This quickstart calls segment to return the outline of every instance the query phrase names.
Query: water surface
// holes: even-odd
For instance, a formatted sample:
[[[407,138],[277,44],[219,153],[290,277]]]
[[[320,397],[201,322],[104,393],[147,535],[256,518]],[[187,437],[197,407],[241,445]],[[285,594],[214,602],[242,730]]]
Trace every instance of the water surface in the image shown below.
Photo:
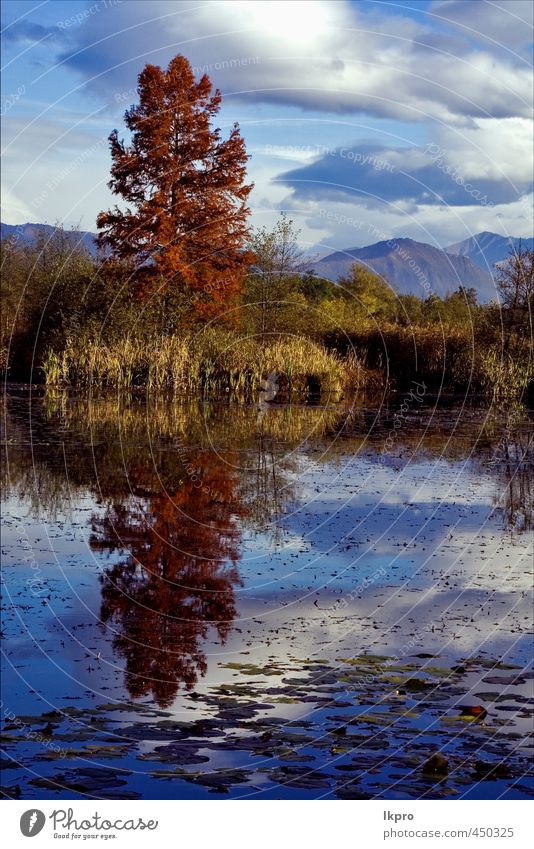
[[[91,398],[11,386],[5,400],[3,534],[3,791],[11,798],[391,798],[525,798],[533,793],[529,767],[532,751],[532,418],[523,410],[508,413],[411,395],[372,405],[364,401],[321,407],[234,404],[118,396]],[[483,717],[466,716],[464,708],[483,707]],[[436,767],[436,752],[447,760]]]

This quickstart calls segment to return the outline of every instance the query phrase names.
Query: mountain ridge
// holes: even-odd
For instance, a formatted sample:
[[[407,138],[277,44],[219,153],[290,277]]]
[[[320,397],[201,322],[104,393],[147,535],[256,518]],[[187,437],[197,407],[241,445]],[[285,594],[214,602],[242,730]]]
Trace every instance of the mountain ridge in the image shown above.
[[[40,232],[46,236],[51,237],[55,231],[62,228],[54,225],[28,222],[16,225],[12,225],[0,222],[0,238],[3,240],[12,236],[23,244],[34,244]],[[97,250],[95,239],[97,235],[90,231],[74,230],[66,230],[67,233],[71,233],[76,238],[77,242],[87,249],[91,255],[96,256]]]
[[[448,253],[456,255],[466,256],[482,269],[488,271],[506,259],[511,250],[517,251],[520,247],[531,251],[534,247],[534,238],[523,238],[499,235],[488,231],[484,231],[457,243],[447,246],[444,250]]]
[[[401,294],[413,294],[426,298],[433,294],[442,297],[455,291],[461,285],[467,288],[475,288],[480,301],[487,301],[496,297],[495,283],[491,274],[477,265],[467,256],[454,254],[428,244],[405,238],[393,238],[387,241],[381,241],[365,247],[334,252],[313,264],[313,268],[319,275],[335,281],[346,274],[353,263],[357,262],[385,279]]]
[[[362,247],[336,251],[311,264],[310,268],[320,275],[335,282],[348,273],[351,265],[356,262],[376,273],[386,280],[401,294],[414,294],[424,298],[432,294],[443,297],[462,286],[475,288],[480,301],[488,301],[497,296],[491,269],[506,259],[511,249],[517,250],[520,244],[523,248],[533,250],[534,239],[521,239],[517,237],[501,236],[486,230],[462,241],[449,245],[442,249],[426,243],[403,237],[396,237]],[[34,243],[40,231],[51,238],[57,227],[53,225],[27,222],[19,225],[0,223],[0,238],[16,237],[24,244]],[[95,257],[97,252],[95,238],[96,234],[89,231],[70,230],[79,243]]]

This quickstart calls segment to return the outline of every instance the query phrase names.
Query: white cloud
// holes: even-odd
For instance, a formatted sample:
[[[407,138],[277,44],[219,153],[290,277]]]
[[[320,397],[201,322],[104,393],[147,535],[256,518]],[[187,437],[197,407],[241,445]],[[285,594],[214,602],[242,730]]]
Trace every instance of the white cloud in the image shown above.
[[[94,230],[96,213],[110,203],[111,195],[106,185],[109,178],[109,151],[106,137],[80,128],[70,128],[63,116],[57,120],[41,117],[32,122],[19,117],[13,117],[3,125],[4,163],[2,179],[4,201],[1,220],[12,223],[24,221],[53,223],[57,220],[75,224],[82,222],[85,229]]]
[[[235,97],[332,112],[363,112],[417,122],[430,117],[465,125],[472,117],[495,116],[523,116],[529,114],[532,85],[530,71],[488,51],[444,40],[453,52],[432,47],[432,28],[400,15],[366,14],[362,7],[340,0],[336,2],[259,2],[218,2],[192,7],[187,3],[155,0],[149,4],[125,2],[109,13],[94,16],[72,34],[72,42],[62,55],[65,62],[83,75],[89,88],[107,96],[134,85],[136,75],[147,61],[165,63],[174,54],[182,51],[196,68],[206,67],[216,83]]]
[[[402,202],[369,209],[351,203],[310,201],[287,198],[280,203],[280,207],[287,211],[303,232],[304,238],[322,254],[341,249],[360,247],[393,237],[408,237],[440,247],[462,240],[483,231],[495,232],[507,236],[532,237],[532,204],[534,199],[531,194],[509,204],[486,207],[477,204],[458,208],[430,205],[411,208]]]
[[[2,188],[2,221],[12,223],[35,222],[35,214],[22,198],[18,196],[8,188]]]
[[[445,158],[448,162],[468,179],[476,179],[509,180],[512,184],[532,181],[534,173],[532,157],[532,121],[520,118],[498,119],[489,118],[476,121],[473,127],[463,128],[460,133],[448,128],[438,127],[435,134],[436,140],[446,153]]]
[[[246,130],[261,115],[261,133],[251,129],[249,172],[257,185],[251,197],[255,223],[270,225],[281,207],[294,214],[306,240],[314,242],[323,235],[338,247],[371,242],[346,225],[327,228],[319,214],[323,208],[364,217],[366,222],[397,234],[444,244],[466,236],[465,228],[502,230],[503,215],[512,235],[525,235],[529,217],[523,200],[516,199],[532,175],[530,113],[532,78],[517,52],[528,36],[528,28],[515,14],[528,3],[440,2],[430,8],[446,22],[426,13],[416,19],[403,15],[401,6],[374,6],[327,0],[300,2],[219,0],[197,4],[175,0],[151,0],[150,4],[128,0],[115,6],[100,5],[100,11],[46,43],[50,52],[61,50],[60,60],[72,73],[60,73],[50,64],[37,84],[50,90],[49,122],[41,118],[25,129],[33,114],[29,97],[7,116],[7,141],[22,133],[10,150],[4,175],[8,185],[8,221],[26,219],[47,186],[82,151],[90,151],[100,132],[104,138],[127,106],[135,101],[136,76],[147,62],[165,65],[175,53],[187,55],[197,75],[206,71],[224,95],[221,127],[241,116]],[[439,145],[447,162],[468,180],[510,183],[509,204],[496,195],[497,207],[426,205],[427,197],[418,205],[400,192],[381,208],[363,209],[351,201],[288,197],[286,186],[271,182],[283,170],[315,161],[322,151],[313,149],[318,140],[334,149],[347,143],[347,126],[382,142],[394,171],[381,177],[398,181],[401,171],[416,172],[425,165],[422,137]],[[87,229],[94,229],[94,214],[109,205],[109,154],[103,146],[77,165],[31,217],[46,220],[65,217],[72,201],[71,221],[83,210]],[[68,87],[76,88],[79,80],[92,101],[83,120],[84,101],[75,94],[58,104],[53,101]],[[287,138],[298,145],[284,149],[284,130],[277,120],[280,116],[305,122]],[[112,108],[92,119],[89,113],[107,104]],[[502,41],[514,46],[511,53],[499,48],[499,30]],[[404,121],[402,129],[388,118]]]
[[[531,43],[534,5],[528,0],[501,0],[501,2],[480,0],[437,0],[431,5],[431,12],[438,16],[443,20],[456,26],[465,34],[482,41],[487,48],[501,47],[511,53]]]

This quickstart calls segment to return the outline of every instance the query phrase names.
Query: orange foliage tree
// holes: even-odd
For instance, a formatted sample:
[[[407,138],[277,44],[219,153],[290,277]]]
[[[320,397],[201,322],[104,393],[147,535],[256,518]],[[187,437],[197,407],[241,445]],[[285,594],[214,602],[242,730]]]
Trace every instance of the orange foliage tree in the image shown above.
[[[112,161],[110,187],[114,194],[121,196],[128,206],[124,211],[117,206],[97,216],[99,246],[130,265],[143,294],[178,288],[186,294],[190,315],[217,315],[231,304],[240,292],[244,272],[252,257],[244,248],[248,237],[247,218],[249,211],[246,201],[253,185],[245,183],[247,155],[238,125],[234,124],[227,140],[221,140],[221,130],[210,125],[220,108],[221,94],[217,89],[212,95],[212,84],[206,74],[197,82],[187,58],[178,55],[170,63],[167,70],[148,64],[138,77],[139,102],[125,112],[125,123],[132,136],[129,144],[120,139],[116,129],[109,136]]]

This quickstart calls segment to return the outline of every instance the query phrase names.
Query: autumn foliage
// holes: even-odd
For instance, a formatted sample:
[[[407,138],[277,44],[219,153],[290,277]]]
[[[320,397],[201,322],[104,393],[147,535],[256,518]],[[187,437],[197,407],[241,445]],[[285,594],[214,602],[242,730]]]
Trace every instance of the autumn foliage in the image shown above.
[[[244,248],[248,237],[247,218],[249,211],[246,204],[252,185],[245,182],[247,156],[238,125],[234,124],[227,140],[221,140],[221,130],[210,125],[220,108],[221,94],[217,89],[212,95],[212,85],[206,74],[197,83],[187,58],[176,56],[165,70],[148,64],[138,78],[139,103],[125,112],[125,124],[131,135],[130,144],[120,139],[116,129],[109,136],[112,160],[110,188],[126,202],[127,209],[114,208],[97,216],[98,243],[116,259],[127,261],[140,289],[143,293],[168,290],[183,293],[191,315],[210,316],[227,309],[241,291],[243,275],[252,258]]]

